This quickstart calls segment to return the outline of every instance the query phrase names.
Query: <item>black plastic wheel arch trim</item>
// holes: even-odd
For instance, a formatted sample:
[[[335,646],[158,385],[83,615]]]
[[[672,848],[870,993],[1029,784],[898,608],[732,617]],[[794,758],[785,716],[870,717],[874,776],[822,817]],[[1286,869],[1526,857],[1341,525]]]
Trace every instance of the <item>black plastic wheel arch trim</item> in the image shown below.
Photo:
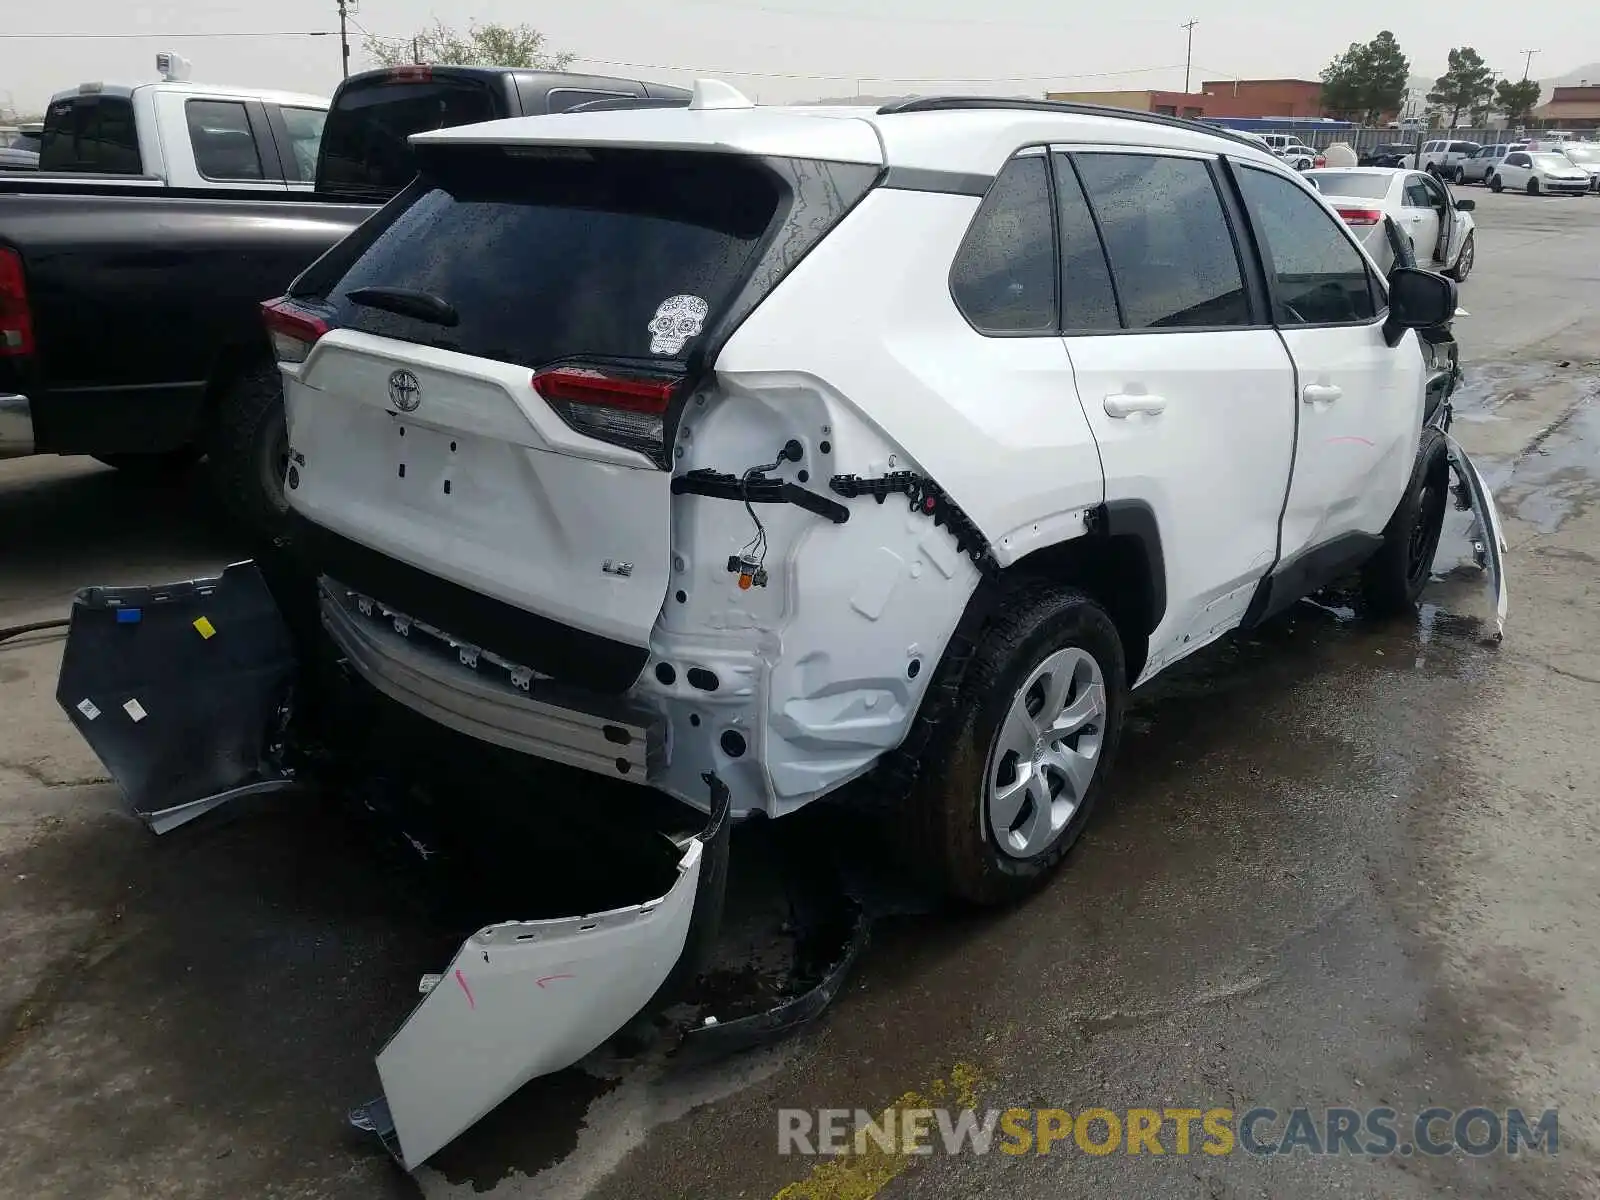
[[[1159,626],[1165,614],[1167,599],[1165,564],[1159,524],[1152,507],[1146,501],[1126,499],[1106,502],[1091,510],[1087,524],[1091,535],[1111,537],[1130,537],[1141,543],[1149,569],[1151,585],[1151,609],[1149,634]]]

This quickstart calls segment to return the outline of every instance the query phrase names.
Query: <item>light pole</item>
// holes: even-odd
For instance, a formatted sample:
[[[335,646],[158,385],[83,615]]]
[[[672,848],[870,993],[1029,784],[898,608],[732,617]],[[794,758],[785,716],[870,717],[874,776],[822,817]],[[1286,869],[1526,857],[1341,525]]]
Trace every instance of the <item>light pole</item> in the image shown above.
[[[1192,18],[1181,26],[1186,29],[1188,33],[1185,72],[1185,80],[1184,93],[1188,95],[1190,88],[1193,37],[1193,31],[1198,22],[1198,18]]]
[[[1531,60],[1534,55],[1540,52],[1538,49],[1528,49],[1521,51],[1525,56],[1525,70],[1522,78],[1525,83],[1529,77],[1531,69]]]

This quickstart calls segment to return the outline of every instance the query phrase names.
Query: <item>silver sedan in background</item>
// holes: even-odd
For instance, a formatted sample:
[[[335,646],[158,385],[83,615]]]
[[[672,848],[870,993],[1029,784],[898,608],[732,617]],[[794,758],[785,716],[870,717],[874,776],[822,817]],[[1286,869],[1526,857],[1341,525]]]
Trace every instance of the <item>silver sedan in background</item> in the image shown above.
[[[1470,199],[1457,199],[1446,184],[1427,173],[1399,168],[1337,168],[1307,170],[1305,175],[1331,203],[1385,271],[1394,265],[1395,255],[1385,228],[1385,218],[1392,220],[1409,241],[1418,266],[1464,280],[1475,262],[1474,222],[1470,214],[1476,203]]]

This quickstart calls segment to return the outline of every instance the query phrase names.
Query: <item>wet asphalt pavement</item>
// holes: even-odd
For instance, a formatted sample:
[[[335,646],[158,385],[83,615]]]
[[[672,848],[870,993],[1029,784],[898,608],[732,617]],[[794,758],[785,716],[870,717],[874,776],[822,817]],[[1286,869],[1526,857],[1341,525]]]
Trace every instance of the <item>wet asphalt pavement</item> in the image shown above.
[[[654,1049],[626,1058],[613,1050],[530,1086],[410,1178],[342,1122],[345,1109],[378,1093],[371,1057],[414,1004],[417,977],[441,968],[481,903],[468,872],[445,876],[381,837],[357,808],[282,796],[248,804],[157,841],[120,812],[115,791],[52,701],[61,643],[38,637],[0,646],[0,1119],[0,1194],[41,1197],[228,1196],[785,1197],[1371,1197],[1600,1195],[1600,865],[1592,808],[1600,789],[1600,402],[1600,201],[1494,196],[1478,189],[1478,262],[1457,328],[1468,363],[1455,432],[1482,466],[1507,522],[1512,611],[1503,645],[1484,644],[1485,597],[1455,512],[1419,619],[1376,625],[1354,619],[1335,598],[1202,652],[1137,694],[1113,794],[1052,886],[1016,911],[978,916],[932,912],[890,875],[867,879],[886,914],[835,1007],[810,1031],[768,1050],[689,1068]],[[966,1106],[977,1108],[1275,1110],[1255,1134],[1277,1142],[1292,1108],[1395,1108],[1404,1143],[1425,1107],[1559,1110],[1559,1155],[1213,1155],[1177,1152],[1169,1122],[1162,1155],[1083,1152],[1069,1136],[1049,1153],[808,1158],[777,1154],[778,1109]],[[213,570],[236,551],[209,523],[200,484],[144,489],[81,459],[0,463],[0,626],[58,615],[79,584],[176,579]],[[773,931],[793,898],[774,885],[772,829],[749,829],[734,839],[736,918],[725,965],[760,957],[751,987],[782,974],[789,946]],[[797,817],[802,845],[870,861],[870,831],[844,813]],[[537,823],[506,842],[497,887],[552,866]],[[595,785],[552,776],[551,793]]]

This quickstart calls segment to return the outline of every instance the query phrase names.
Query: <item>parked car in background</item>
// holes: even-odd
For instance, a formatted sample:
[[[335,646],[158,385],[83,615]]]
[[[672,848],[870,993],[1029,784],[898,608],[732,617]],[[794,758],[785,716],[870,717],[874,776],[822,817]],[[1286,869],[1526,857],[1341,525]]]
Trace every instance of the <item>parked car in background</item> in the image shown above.
[[[1325,165],[1325,159],[1319,150],[1298,142],[1291,142],[1278,152],[1278,156],[1297,170],[1303,171]]]
[[[1418,267],[1439,271],[1463,282],[1475,264],[1474,200],[1456,199],[1445,184],[1426,172],[1389,168],[1358,168],[1349,170],[1313,170],[1306,175],[1362,241],[1367,250],[1386,269],[1394,264],[1395,255],[1384,230],[1384,217],[1391,217],[1409,241]]]
[[[1565,144],[1562,149],[1565,156],[1581,169],[1590,173],[1590,190],[1600,192],[1600,143],[1571,141]]]
[[[1482,148],[1480,143],[1464,140],[1435,140],[1427,142],[1423,147],[1420,156],[1420,169],[1440,177],[1450,179],[1456,179],[1456,168]]]
[[[1496,192],[1508,189],[1525,191],[1529,194],[1553,193],[1558,194],[1583,194],[1591,189],[1591,173],[1579,166],[1563,152],[1519,150],[1508,154],[1489,178],[1489,187]]]
[[[183,78],[188,68],[172,55],[158,56],[167,76],[160,82],[135,84],[88,82],[50,98],[38,148],[40,175],[114,181],[154,188],[276,192],[311,190],[328,98],[314,95],[193,83]]]
[[[206,456],[221,500],[242,525],[269,532],[284,513],[283,484],[287,457],[281,386],[258,307],[411,182],[416,172],[407,138],[420,130],[604,104],[688,104],[689,91],[641,81],[522,69],[406,66],[353,75],[336,92],[319,144],[311,192],[259,180],[207,181],[205,187],[169,187],[164,180],[101,171],[73,176],[16,172],[0,177],[0,458],[33,453],[90,454],[120,469],[160,474]],[[153,115],[167,99],[179,105],[176,120],[141,127],[139,94],[96,91],[70,93],[46,125],[46,154],[64,155],[69,141],[87,164],[138,172],[156,154],[190,157],[189,92],[163,87],[144,93],[145,111]],[[256,152],[303,173],[303,157],[282,149],[261,94],[223,99],[209,93],[201,129],[229,130],[212,106],[224,103],[245,114],[250,141],[239,135],[227,152],[239,163]]]
[[[1412,160],[1417,152],[1417,147],[1410,143],[1387,143],[1373,147],[1359,156],[1358,166],[1393,167],[1405,167],[1413,165]]]
[[[10,146],[0,147],[0,171],[37,171],[39,157],[37,152]]]
[[[1490,146],[1481,146],[1475,153],[1458,164],[1453,178],[1457,184],[1486,184],[1489,178],[1507,155],[1513,151],[1513,144],[1504,143]]]

